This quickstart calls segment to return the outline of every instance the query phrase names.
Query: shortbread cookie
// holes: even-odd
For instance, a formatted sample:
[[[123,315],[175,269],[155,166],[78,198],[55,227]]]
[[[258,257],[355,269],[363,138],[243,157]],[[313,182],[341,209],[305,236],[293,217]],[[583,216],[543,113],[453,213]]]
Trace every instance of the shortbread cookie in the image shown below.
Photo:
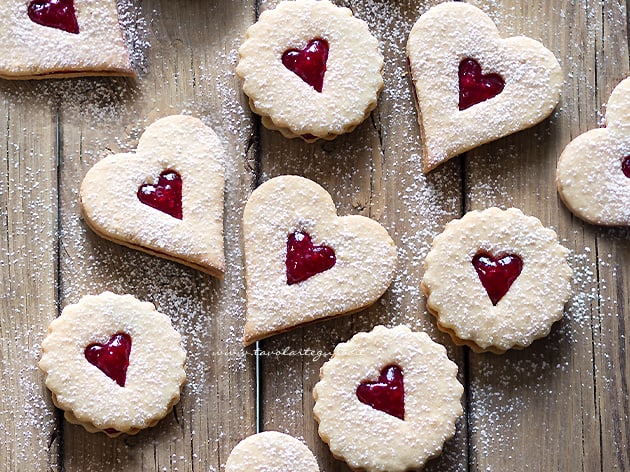
[[[247,293],[247,310],[244,340],[246,345],[258,340],[309,322],[357,311],[374,303],[389,286],[393,278],[396,262],[396,247],[385,229],[373,219],[357,215],[338,217],[332,198],[321,186],[305,178],[294,176],[281,176],[268,181],[253,192],[244,209],[244,247]]]
[[[286,434],[273,431],[267,431],[250,436],[242,441],[232,450],[225,467],[225,472],[319,472],[317,461],[308,447],[300,441]]]
[[[539,42],[523,36],[502,39],[493,21],[478,8],[463,2],[446,2],[433,7],[420,17],[412,29],[408,40],[407,51],[424,145],[423,172],[428,172],[450,158],[480,145],[532,126],[547,117],[557,105],[563,80],[562,72],[555,56]]]
[[[50,324],[47,335],[42,344],[43,354],[38,366],[46,373],[46,385],[51,391],[54,404],[65,411],[65,417],[69,422],[82,425],[90,432],[101,431],[112,437],[125,433],[134,434],[143,429],[154,425],[168,413],[179,400],[181,387],[185,381],[184,363],[186,355],[181,343],[181,336],[173,329],[169,317],[156,311],[153,304],[139,301],[131,295],[115,295],[109,291],[97,296],[85,296],[76,304],[68,305],[59,317]]]
[[[279,131],[287,138],[301,137],[310,142],[319,139],[333,139],[338,135],[350,132],[367,117],[376,106],[378,95],[383,85],[382,75],[383,57],[379,51],[378,42],[370,33],[366,22],[353,17],[350,9],[338,7],[326,0],[282,1],[275,9],[263,12],[258,21],[248,29],[245,42],[239,50],[240,58],[236,71],[244,80],[243,89],[249,100],[251,109],[262,117],[264,127]]]
[[[444,232],[437,236],[425,261],[425,272],[421,286],[427,298],[427,309],[436,316],[439,328],[452,336],[455,343],[467,345],[475,351],[489,351],[499,354],[511,348],[524,348],[535,340],[548,334],[553,323],[562,317],[564,305],[570,297],[572,271],[567,262],[568,250],[559,244],[555,231],[543,227],[537,218],[525,215],[518,209],[501,210],[496,207],[485,210],[468,212],[462,219],[454,220],[447,224]]]
[[[620,83],[612,92],[606,110],[607,127],[591,130],[579,136],[568,145],[560,156],[557,169],[557,187],[561,198],[573,213],[584,220],[594,224],[614,226],[630,226],[630,77]]]
[[[0,13],[0,40],[4,49],[0,57],[0,77],[7,79],[31,79],[110,75],[127,76],[135,76],[119,23],[116,0],[5,0]]]
[[[140,139],[136,153],[119,154],[107,157],[99,162],[86,174],[80,189],[80,201],[86,223],[99,235],[109,240],[199,269],[217,277],[222,277],[225,268],[223,241],[224,158],[224,149],[215,132],[194,117],[177,115],[161,119],[148,127]]]
[[[408,327],[400,326],[390,329],[378,325],[372,332],[356,334],[351,340],[336,346],[333,357],[321,367],[320,379],[313,391],[315,401],[314,415],[319,424],[319,436],[328,444],[335,457],[346,461],[355,470],[399,472],[422,467],[426,461],[440,454],[444,442],[455,434],[455,422],[462,413],[461,398],[464,389],[457,379],[457,365],[448,359],[445,348],[431,340],[426,333],[410,331]]]

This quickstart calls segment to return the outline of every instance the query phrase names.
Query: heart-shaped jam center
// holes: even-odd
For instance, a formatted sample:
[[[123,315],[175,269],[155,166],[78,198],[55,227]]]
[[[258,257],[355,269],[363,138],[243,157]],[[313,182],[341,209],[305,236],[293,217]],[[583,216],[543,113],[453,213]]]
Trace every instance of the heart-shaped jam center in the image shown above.
[[[165,170],[160,175],[157,184],[144,184],[140,186],[137,193],[138,199],[144,204],[168,214],[173,217],[181,220],[183,216],[182,211],[182,178],[175,170]]]
[[[622,162],[622,171],[625,176],[629,178],[630,178],[630,155],[627,155]]]
[[[481,252],[474,256],[472,263],[482,284],[494,306],[498,305],[497,304],[508,291],[513,283],[518,277],[522,271],[523,263],[519,256],[511,254],[506,254],[495,257],[485,252]]]
[[[474,105],[494,97],[503,91],[505,83],[502,77],[497,74],[489,74],[483,75],[479,63],[475,60],[467,57],[460,62],[458,74],[459,76],[459,110],[464,110]]]
[[[333,267],[336,262],[336,258],[334,250],[327,246],[315,246],[309,234],[302,231],[298,231],[289,235],[287,242],[286,269],[287,283],[289,286],[303,281],[314,275],[325,271]]]
[[[404,392],[403,373],[401,368],[395,365],[390,365],[383,368],[377,381],[375,382],[363,382],[357,387],[356,394],[358,398],[361,402],[395,417],[404,420]]]
[[[79,34],[79,28],[76,16],[73,0],[32,0],[28,6],[28,15],[31,20],[36,23],[43,26],[59,29],[66,32],[75,34]]]
[[[119,386],[124,387],[126,380],[126,374],[129,363],[129,359],[132,341],[130,336],[125,333],[117,333],[111,337],[106,344],[93,343],[87,346],[84,352],[85,358],[93,365],[97,367],[110,378],[116,382]]]
[[[326,65],[328,57],[329,47],[328,42],[323,39],[314,39],[308,43],[304,49],[292,49],[285,51],[282,57],[282,62],[286,68],[298,75],[302,80],[314,88],[316,91],[321,93],[323,88],[324,75],[326,71]]]

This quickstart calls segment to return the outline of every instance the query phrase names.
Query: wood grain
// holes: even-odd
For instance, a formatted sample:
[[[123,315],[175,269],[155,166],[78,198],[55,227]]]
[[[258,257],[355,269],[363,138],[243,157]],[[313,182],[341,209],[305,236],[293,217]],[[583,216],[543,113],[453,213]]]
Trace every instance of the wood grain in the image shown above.
[[[604,229],[581,222],[559,201],[554,183],[557,158],[565,145],[579,134],[600,125],[610,92],[630,72],[627,0],[587,0],[524,2],[513,0],[470,0],[492,16],[503,36],[523,34],[540,40],[558,56],[565,74],[561,103],[550,118],[537,126],[479,148],[450,161],[424,177],[421,172],[422,145],[406,66],[405,47],[409,30],[419,16],[440,0],[335,0],[365,20],[380,41],[385,60],[385,85],[376,111],[352,133],[330,142],[307,144],[265,129],[251,113],[234,69],[246,28],[279,0],[230,2],[217,0],[127,0],[122,2],[136,61],[141,71],[139,79],[80,79],[36,82],[0,82],[0,116],[5,134],[0,147],[4,160],[0,170],[0,275],[3,290],[0,299],[0,470],[12,471],[195,471],[221,471],[235,443],[255,431],[258,418],[261,429],[285,431],[303,439],[316,454],[323,472],[350,470],[343,462],[335,460],[317,434],[311,392],[323,364],[337,344],[378,324],[404,324],[427,331],[459,365],[466,413],[441,456],[427,464],[428,471],[502,471],[515,470],[600,471],[630,470],[630,368],[626,357],[630,347],[626,332],[630,310],[630,232],[626,229]],[[379,302],[362,312],[302,328],[259,343],[259,372],[253,348],[241,348],[245,298],[241,241],[241,210],[253,187],[280,174],[299,174],[321,183],[331,194],[340,215],[358,214],[374,218],[386,227],[400,249],[397,279]],[[424,259],[433,238],[452,218],[494,205],[519,208],[557,230],[560,242],[573,251],[574,295],[550,335],[525,350],[497,356],[454,347],[449,337],[438,331],[419,289]],[[76,192],[90,166],[108,154],[133,151],[143,130],[157,118],[176,113],[194,114],[216,130],[228,150],[225,221],[227,272],[223,282],[188,268],[104,241],[92,233],[81,221]],[[36,364],[47,325],[65,305],[104,290],[134,294],[169,315],[186,340],[188,383],[174,412],[156,426],[135,436],[112,440],[66,423],[53,407]]]

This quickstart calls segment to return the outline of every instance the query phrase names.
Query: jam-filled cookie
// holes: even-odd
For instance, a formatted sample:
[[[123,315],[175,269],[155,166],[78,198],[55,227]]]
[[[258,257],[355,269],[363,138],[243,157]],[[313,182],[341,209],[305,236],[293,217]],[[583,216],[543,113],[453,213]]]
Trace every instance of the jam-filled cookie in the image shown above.
[[[194,117],[177,115],[161,119],[149,126],[140,139],[136,153],[117,154],[102,159],[86,175],[80,187],[80,202],[85,221],[95,233],[114,242],[187,265],[221,278],[225,268],[223,237],[224,168],[225,153],[222,144],[213,130]]]
[[[173,328],[169,317],[156,311],[153,304],[140,301],[130,295],[115,295],[109,291],[97,296],[85,296],[76,304],[68,305],[59,317],[50,324],[47,336],[42,343],[42,357],[38,365],[46,374],[46,386],[50,389],[55,405],[65,411],[66,421],[81,425],[91,432],[103,432],[112,437],[122,434],[135,434],[140,430],[154,425],[168,413],[179,400],[181,387],[185,381],[184,363],[186,355],[181,343],[181,337]]]
[[[77,76],[108,75],[133,76],[134,73],[119,23],[116,0],[5,0],[0,11],[0,41],[4,47],[0,59],[0,77],[7,79],[26,79],[61,78]]]
[[[320,379],[313,391],[315,401],[314,415],[319,424],[319,436],[328,444],[334,456],[346,461],[355,470],[400,472],[420,468],[430,459],[440,454],[444,442],[454,435],[456,419],[462,414],[461,397],[464,389],[457,379],[458,366],[448,359],[445,348],[431,340],[425,332],[413,332],[404,325],[389,329],[378,325],[370,333],[359,333],[350,340],[337,346],[331,359],[321,367]]]
[[[266,431],[248,437],[242,441],[232,450],[225,467],[225,472],[319,472],[317,461],[308,447],[297,439],[289,435],[273,431]]]
[[[326,0],[282,1],[275,9],[263,12],[258,21],[248,29],[246,39],[239,50],[240,58],[236,71],[244,79],[243,88],[253,111],[262,116],[262,124],[268,128],[279,131],[288,138],[300,137],[307,141],[321,139],[333,139],[338,135],[349,132],[362,122],[376,106],[378,95],[383,85],[382,75],[383,57],[379,51],[378,42],[371,34],[366,23],[354,17],[349,9],[338,7]]]
[[[564,305],[570,297],[572,271],[567,262],[568,250],[559,244],[555,231],[544,227],[537,218],[525,215],[518,209],[491,209],[469,212],[463,218],[449,222],[442,233],[435,238],[430,251],[425,260],[425,272],[421,286],[427,298],[427,308],[437,319],[438,327],[449,334],[457,344],[464,344],[476,351],[489,351],[499,354],[511,348],[524,348],[535,340],[548,334],[553,323],[562,317]]]
[[[371,218],[355,215],[338,217],[332,198],[321,186],[305,178],[294,176],[280,176],[267,181],[253,192],[244,208],[244,248],[247,294],[247,308],[244,343],[247,344],[309,322],[357,311],[374,303],[385,291],[393,279],[397,256],[394,242],[382,226]]]
[[[589,131],[579,136],[567,145],[560,157],[557,169],[557,187],[561,198],[573,213],[584,220],[594,224],[614,226],[630,226],[630,78],[626,78],[613,90],[606,108],[606,127]]]
[[[548,116],[558,104],[563,78],[559,63],[552,53],[539,42],[523,36],[502,39],[491,18],[478,8],[463,2],[445,2],[432,8],[420,17],[412,29],[407,44],[407,52],[423,139],[424,150],[423,169],[425,173],[451,158],[480,145],[534,125]]]

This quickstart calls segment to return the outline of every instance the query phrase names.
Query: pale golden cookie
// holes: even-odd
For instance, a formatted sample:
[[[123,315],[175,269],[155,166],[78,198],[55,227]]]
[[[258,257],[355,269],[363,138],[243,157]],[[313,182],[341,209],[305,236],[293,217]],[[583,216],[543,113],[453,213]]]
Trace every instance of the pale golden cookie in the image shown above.
[[[464,389],[457,379],[457,365],[448,359],[445,348],[431,340],[425,332],[413,332],[404,325],[389,329],[378,325],[370,333],[359,333],[350,340],[337,346],[331,359],[321,367],[321,379],[314,388],[313,395],[315,400],[314,415],[319,424],[319,434],[336,458],[345,460],[355,470],[400,472],[420,468],[430,459],[440,454],[444,442],[454,435],[456,419],[462,414],[461,397]]]
[[[118,243],[161,257],[179,262],[221,278],[225,269],[223,238],[224,167],[225,154],[222,144],[213,130],[194,117],[177,115],[161,119],[149,126],[140,139],[136,154],[128,153],[109,156],[100,161],[86,175],[80,187],[80,202],[86,223],[100,236]]]
[[[420,17],[412,29],[407,44],[407,53],[416,98],[424,148],[423,172],[428,172],[450,158],[480,145],[532,126],[547,117],[558,103],[563,79],[561,68],[553,54],[537,41],[521,36],[502,39],[494,23],[482,10],[463,2],[446,2],[433,7]]]
[[[559,244],[555,231],[544,227],[537,218],[525,215],[518,209],[501,210],[496,207],[485,210],[468,212],[463,218],[449,222],[442,233],[435,238],[431,249],[425,260],[425,272],[421,286],[427,298],[427,308],[437,319],[438,327],[451,335],[457,344],[464,344],[476,351],[489,351],[499,354],[511,348],[523,348],[549,333],[552,324],[562,317],[564,305],[570,297],[572,271],[567,262],[568,250]]]
[[[383,57],[379,51],[378,42],[370,33],[368,26],[364,21],[353,17],[349,9],[336,6],[326,0],[281,1],[276,8],[262,13],[258,21],[248,29],[246,39],[239,51],[240,58],[236,73],[244,79],[243,90],[248,97],[251,109],[262,117],[264,127],[279,131],[287,138],[301,137],[310,142],[319,139],[333,139],[338,135],[350,132],[367,117],[376,106],[378,95],[383,85],[382,75]]]
[[[247,309],[244,339],[246,345],[258,340],[310,322],[357,311],[374,303],[385,291],[393,279],[396,262],[396,247],[385,229],[373,219],[356,215],[338,217],[332,198],[321,186],[305,178],[294,176],[281,176],[269,180],[253,192],[244,209],[243,223],[247,297]]]
[[[119,23],[116,0],[4,0],[0,15],[0,40],[3,49],[0,58],[0,77],[7,79],[32,79],[111,75],[124,76],[135,76]]]
[[[46,375],[46,385],[51,391],[55,405],[64,410],[66,421],[84,426],[90,432],[100,431],[114,437],[122,433],[135,434],[140,430],[154,425],[167,414],[179,400],[181,387],[185,381],[184,363],[186,355],[181,343],[181,337],[173,328],[169,317],[156,311],[153,304],[139,301],[131,295],[115,295],[109,291],[96,296],[85,296],[76,304],[68,305],[59,317],[50,324],[47,335],[42,344],[43,353],[39,365]]]
[[[620,83],[612,92],[606,110],[606,128],[595,129],[582,134],[568,144],[559,159],[557,170],[557,187],[561,198],[573,213],[584,220],[594,224],[614,226],[630,226],[630,77]]]
[[[319,472],[317,461],[309,448],[300,441],[286,434],[273,431],[267,431],[250,436],[243,440],[232,450],[225,467],[225,472]]]

